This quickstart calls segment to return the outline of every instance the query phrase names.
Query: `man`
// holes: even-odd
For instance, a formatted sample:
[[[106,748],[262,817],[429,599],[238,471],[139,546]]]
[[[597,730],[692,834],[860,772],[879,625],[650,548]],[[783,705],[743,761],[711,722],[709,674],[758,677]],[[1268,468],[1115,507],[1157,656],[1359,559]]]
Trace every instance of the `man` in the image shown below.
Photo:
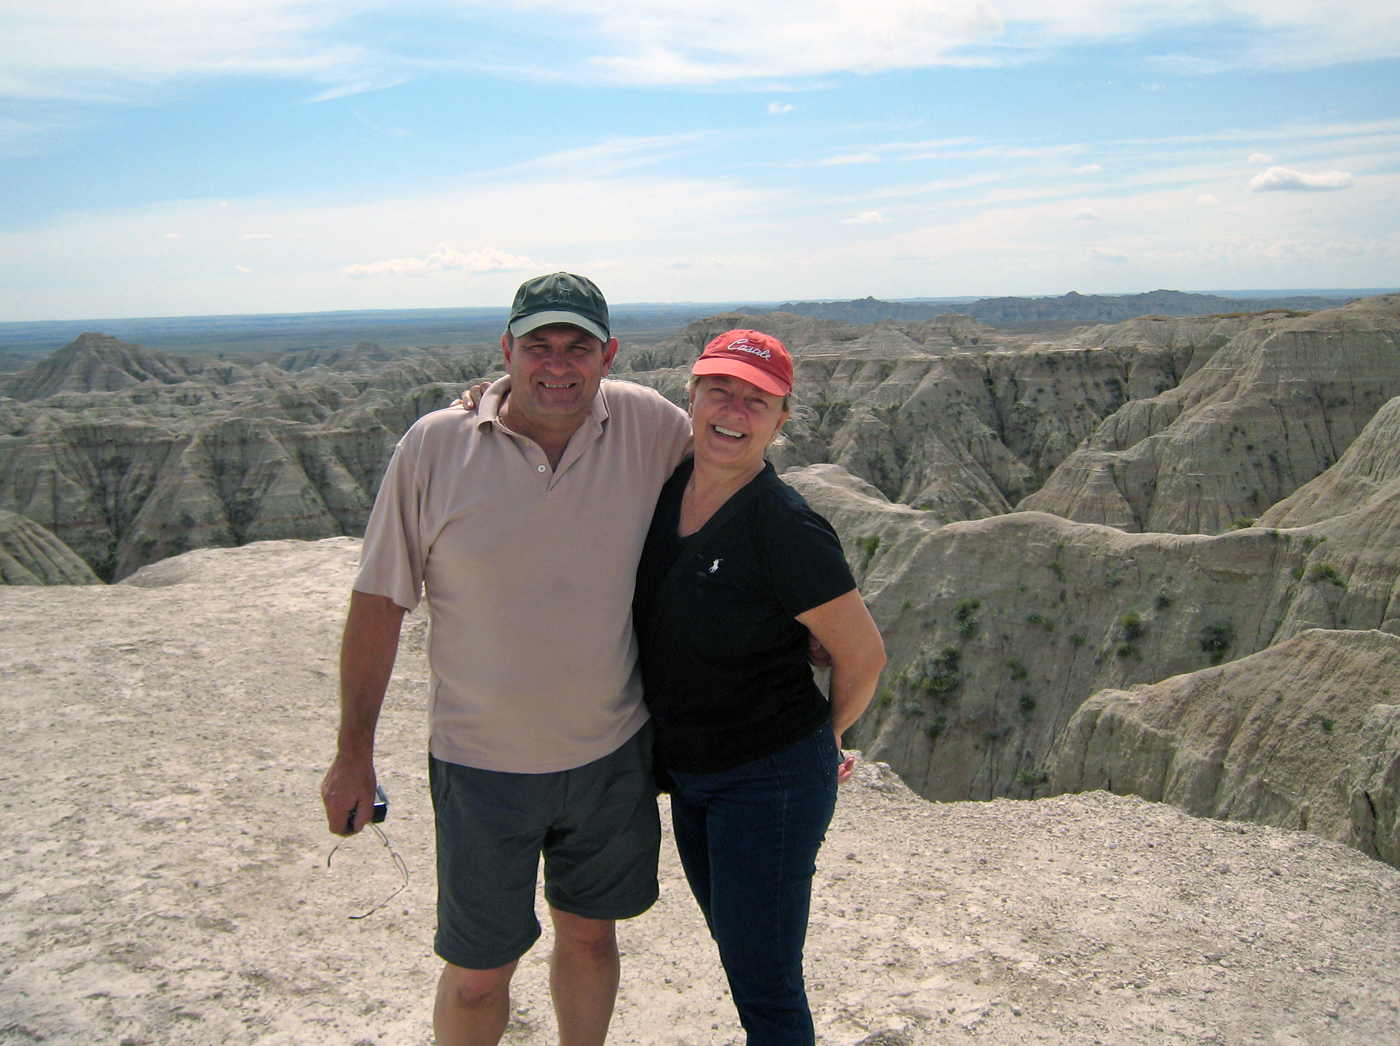
[[[626,382],[603,382],[617,351],[603,297],[591,280],[560,272],[521,285],[502,342],[508,376],[489,388],[475,414],[455,406],[421,417],[401,439],[384,477],[368,527],[341,650],[342,711],[337,755],[321,786],[330,830],[348,836],[370,820],[374,788],[373,733],[394,660],[402,617],[426,592],[430,608],[430,776],[436,817],[439,893],[436,950],[446,962],[437,990],[434,1023],[440,1046],[495,1046],[509,1019],[509,978],[541,932],[534,911],[536,867],[543,852],[547,899],[555,932],[550,981],[562,1046],[597,1046],[606,1036],[620,974],[614,920],[638,915],[655,903],[659,829],[650,764],[650,729],[641,696],[630,610],[635,570],[659,490],[690,447],[687,415],[652,390]]]

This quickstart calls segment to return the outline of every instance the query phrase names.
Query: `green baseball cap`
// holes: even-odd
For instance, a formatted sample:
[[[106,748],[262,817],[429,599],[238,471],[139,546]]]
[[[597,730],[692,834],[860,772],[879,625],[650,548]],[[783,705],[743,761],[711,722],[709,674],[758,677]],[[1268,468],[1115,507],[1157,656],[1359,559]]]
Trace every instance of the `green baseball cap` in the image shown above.
[[[508,320],[508,330],[512,337],[519,337],[541,327],[553,324],[568,324],[579,328],[606,343],[610,338],[610,326],[608,306],[599,288],[588,278],[564,272],[558,272],[526,281],[517,290]]]

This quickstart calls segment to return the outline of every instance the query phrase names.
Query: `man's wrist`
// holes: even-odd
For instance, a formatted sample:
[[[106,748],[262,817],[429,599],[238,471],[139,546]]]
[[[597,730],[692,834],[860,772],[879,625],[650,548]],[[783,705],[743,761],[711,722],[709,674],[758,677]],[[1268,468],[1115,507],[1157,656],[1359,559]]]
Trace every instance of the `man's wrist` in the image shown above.
[[[358,763],[373,764],[373,742],[357,738],[350,739],[340,738],[337,743],[337,753],[336,760],[342,763],[353,764]]]

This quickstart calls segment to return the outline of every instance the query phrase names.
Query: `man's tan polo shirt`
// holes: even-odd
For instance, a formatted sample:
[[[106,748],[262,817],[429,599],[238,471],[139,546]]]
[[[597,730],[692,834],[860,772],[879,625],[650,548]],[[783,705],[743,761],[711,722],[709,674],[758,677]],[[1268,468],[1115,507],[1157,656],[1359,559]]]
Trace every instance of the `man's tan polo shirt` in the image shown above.
[[[654,391],[634,383],[604,380],[583,425],[573,436],[555,470],[538,444],[508,431],[498,416],[509,378],[491,386],[475,414],[456,406],[425,415],[404,434],[387,469],[368,525],[355,590],[387,597],[412,610],[425,590],[431,612],[429,637],[431,752],[441,760],[489,770],[535,774],[570,769],[612,753],[645,723],[631,613],[635,571],[660,488],[691,447],[688,415]]]

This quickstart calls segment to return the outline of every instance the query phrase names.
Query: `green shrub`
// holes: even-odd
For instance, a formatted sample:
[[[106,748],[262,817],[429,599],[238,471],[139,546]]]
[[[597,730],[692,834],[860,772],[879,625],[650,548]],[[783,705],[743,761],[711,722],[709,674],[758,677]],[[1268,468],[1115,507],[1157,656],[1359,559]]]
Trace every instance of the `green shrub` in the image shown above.
[[[945,700],[962,685],[963,678],[959,672],[961,653],[956,647],[947,646],[936,656],[925,659],[920,663],[915,680],[915,685],[920,692],[936,699]]]
[[[1335,721],[1325,717],[1320,720],[1320,724],[1324,732],[1331,733],[1335,726]]]
[[[1006,666],[1010,672],[1013,679],[1018,680],[1025,680],[1028,676],[1028,670],[1018,661],[1013,659],[1007,661]]]
[[[1119,658],[1127,658],[1131,657],[1140,659],[1141,655],[1137,648],[1131,644],[1126,642],[1119,644],[1115,652]]]
[[[1307,581],[1314,584],[1323,581],[1328,582],[1339,587],[1346,588],[1346,583],[1335,568],[1330,563],[1319,563],[1313,565],[1308,572]]]
[[[1072,646],[1076,648],[1082,647],[1086,641],[1086,637],[1079,633],[1073,633],[1068,637]]]
[[[974,612],[981,607],[981,600],[971,597],[966,597],[959,601],[955,609],[955,619],[957,623],[959,633],[963,639],[971,638],[976,632],[980,623]]]
[[[1234,520],[1232,524],[1232,529],[1245,529],[1253,526],[1256,522],[1256,518],[1250,517],[1241,517]]]
[[[882,687],[879,692],[876,698],[877,708],[886,709],[892,705],[894,698],[893,693],[889,687]]]
[[[1135,611],[1129,611],[1122,620],[1122,637],[1124,642],[1130,644],[1134,643],[1144,635],[1146,630],[1141,615]]]
[[[1201,649],[1210,655],[1212,664],[1220,664],[1227,652],[1233,644],[1235,637],[1235,629],[1230,621],[1218,621],[1204,626],[1200,631],[1199,638]]]
[[[1017,772],[1017,782],[1023,786],[1032,787],[1047,783],[1049,779],[1049,775],[1047,771],[1041,770],[1023,769]]]
[[[1037,706],[1037,701],[1034,695],[1028,692],[1023,692],[1020,696],[1018,701],[1021,712],[1028,715],[1034,711]]]
[[[1164,591],[1155,596],[1154,607],[1158,612],[1163,611],[1169,608],[1173,605],[1173,598]]]
[[[1305,567],[1301,565],[1293,569],[1291,573],[1295,581],[1302,580],[1305,572]]]
[[[936,739],[946,729],[947,723],[947,718],[944,713],[938,712],[933,715],[926,724],[924,730],[927,736],[931,739]]]
[[[860,571],[866,570],[881,544],[879,535],[871,535],[858,541],[857,546],[861,553]]]

